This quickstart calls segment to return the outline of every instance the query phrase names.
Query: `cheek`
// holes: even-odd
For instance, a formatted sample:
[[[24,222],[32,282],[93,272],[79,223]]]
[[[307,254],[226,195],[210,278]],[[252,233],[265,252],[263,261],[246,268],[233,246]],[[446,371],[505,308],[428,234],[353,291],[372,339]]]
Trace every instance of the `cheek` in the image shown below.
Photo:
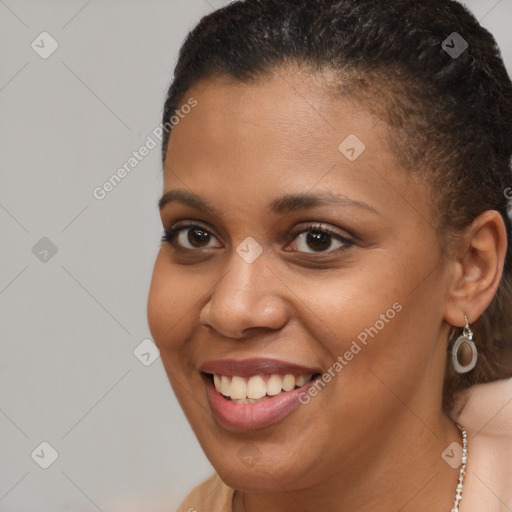
[[[381,387],[386,395],[385,387],[379,378],[392,387],[401,387],[426,371],[432,358],[433,344],[425,341],[436,337],[435,324],[426,312],[430,300],[436,304],[436,289],[428,290],[430,299],[426,299],[423,292],[411,293],[415,282],[420,282],[428,265],[411,264],[406,267],[401,261],[381,257],[376,265],[364,265],[364,272],[351,269],[335,277],[319,282],[317,278],[297,280],[289,285],[297,297],[303,297],[302,315],[302,326],[308,329],[327,357],[322,360],[326,371],[330,370],[331,379],[341,395],[347,396],[347,390],[351,390],[364,401]]]
[[[148,298],[147,313],[149,328],[155,343],[162,352],[179,350],[185,336],[184,330],[190,323],[191,319],[199,309],[205,291],[204,287],[197,286],[196,280],[189,279],[185,273],[177,269],[166,260],[167,257],[163,249],[156,259]]]
[[[332,357],[335,358],[351,348],[352,341],[357,341],[363,348],[366,342],[376,336],[383,336],[403,320],[402,309],[406,290],[404,277],[400,278],[392,262],[380,262],[374,268],[369,265],[361,265],[365,270],[358,270],[356,266],[346,269],[336,275],[332,273],[327,279],[320,279],[314,274],[309,278],[293,279],[289,276],[289,287],[300,300],[303,320],[309,318],[309,329],[318,341],[322,340]]]

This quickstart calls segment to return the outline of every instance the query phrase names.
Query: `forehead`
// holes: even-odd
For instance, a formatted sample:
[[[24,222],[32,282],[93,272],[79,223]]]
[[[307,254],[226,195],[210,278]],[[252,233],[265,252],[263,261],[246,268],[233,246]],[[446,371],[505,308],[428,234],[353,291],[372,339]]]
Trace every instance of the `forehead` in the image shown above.
[[[337,95],[322,76],[283,71],[252,83],[243,83],[219,77],[201,81],[190,89],[183,99],[183,104],[193,97],[198,103],[174,128],[170,136],[165,167],[164,189],[185,187],[219,201],[230,193],[247,201],[265,197],[260,204],[268,204],[268,196],[293,192],[302,193],[313,189],[351,194],[354,199],[364,196],[366,202],[374,202],[376,209],[381,210],[379,203],[392,201],[396,207],[396,194],[413,193],[410,174],[403,170],[389,147],[389,126],[350,97]]]
[[[170,135],[166,163],[172,165],[175,161],[200,163],[201,159],[207,157],[210,167],[220,161],[224,167],[228,159],[235,167],[238,161],[241,167],[251,163],[259,167],[275,166],[277,172],[281,163],[300,167],[314,159],[318,166],[330,165],[340,158],[339,144],[350,136],[356,136],[362,143],[358,145],[373,152],[388,153],[387,131],[384,124],[364,110],[358,103],[336,97],[322,77],[288,70],[281,71],[252,83],[244,83],[220,77],[203,80],[190,89],[182,100],[184,105],[191,97],[197,101],[197,105],[174,128]]]
[[[349,134],[358,134],[362,138],[370,139],[369,131],[380,121],[373,116],[359,103],[336,95],[334,89],[322,75],[314,75],[291,69],[284,69],[250,83],[244,83],[219,76],[201,81],[191,88],[183,99],[184,104],[190,96],[198,100],[198,104],[187,118],[196,121],[193,129],[203,142],[231,146],[232,151],[238,144],[257,150],[256,143],[271,143],[281,154],[301,156],[304,152],[309,153],[313,150],[325,156],[325,150],[336,153],[340,141]],[[189,124],[185,118],[171,133],[170,144],[183,135],[190,138],[190,133],[185,133]],[[386,133],[382,128],[371,133],[371,139],[379,145],[380,149],[387,149]]]

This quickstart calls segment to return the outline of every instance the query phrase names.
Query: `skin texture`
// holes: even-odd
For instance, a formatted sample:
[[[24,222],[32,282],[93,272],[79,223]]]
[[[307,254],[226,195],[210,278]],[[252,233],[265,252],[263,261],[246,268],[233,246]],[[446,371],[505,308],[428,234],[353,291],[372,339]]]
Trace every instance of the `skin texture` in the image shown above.
[[[149,325],[173,389],[205,453],[224,481],[235,489],[234,510],[300,511],[325,510],[362,511],[370,510],[435,511],[451,510],[458,474],[440,456],[452,441],[461,442],[459,429],[442,413],[441,400],[447,341],[452,326],[463,326],[465,312],[473,322],[486,308],[496,291],[503,266],[506,238],[504,225],[498,213],[488,211],[448,247],[442,244],[434,229],[436,212],[430,207],[428,183],[402,169],[389,149],[389,127],[348,98],[335,97],[321,76],[310,76],[295,70],[283,69],[264,80],[247,85],[216,77],[196,84],[183,99],[194,97],[199,104],[172,130],[165,166],[163,191],[178,190],[197,193],[218,211],[214,214],[173,201],[161,208],[163,228],[195,221],[212,234],[205,247],[185,249],[164,241],[155,264],[148,304]],[[308,405],[301,406],[284,419],[266,428],[243,432],[225,429],[213,418],[198,368],[206,361],[229,358],[239,359],[269,357],[327,371],[364,329],[374,325],[397,302],[403,307]],[[275,214],[268,204],[284,195],[331,193],[368,204],[375,211],[340,203]],[[297,233],[317,225],[329,226],[354,244],[333,242],[327,252],[314,252]],[[366,145],[365,151],[351,163],[337,147],[351,133]],[[264,250],[253,263],[246,263],[235,250],[250,235]],[[249,446],[259,454],[258,462],[249,468],[236,453]]]

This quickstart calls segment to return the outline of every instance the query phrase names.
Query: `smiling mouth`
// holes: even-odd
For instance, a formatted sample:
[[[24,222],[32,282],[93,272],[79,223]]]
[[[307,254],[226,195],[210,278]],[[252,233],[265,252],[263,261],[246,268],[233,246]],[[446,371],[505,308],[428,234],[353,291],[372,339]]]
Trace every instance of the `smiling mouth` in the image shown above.
[[[225,429],[233,431],[245,431],[264,428],[283,420],[302,404],[301,397],[321,374],[320,367],[305,366],[281,360],[265,358],[250,358],[248,359],[226,359],[206,362],[199,367],[205,386],[206,397],[214,419]]]
[[[254,375],[250,377],[221,375],[222,374],[210,374],[206,373],[205,375],[212,383],[218,393],[219,393],[227,400],[239,404],[257,404],[292,391],[299,389],[320,376],[319,372],[299,375],[287,374],[266,374]]]

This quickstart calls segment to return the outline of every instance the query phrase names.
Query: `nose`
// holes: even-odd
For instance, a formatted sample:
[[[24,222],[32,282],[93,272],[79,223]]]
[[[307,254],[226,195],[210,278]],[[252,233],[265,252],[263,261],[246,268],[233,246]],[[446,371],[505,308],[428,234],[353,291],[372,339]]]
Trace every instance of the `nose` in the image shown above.
[[[267,264],[263,255],[254,262],[248,263],[241,258],[235,253],[231,259],[229,267],[224,275],[213,289],[209,299],[200,312],[200,323],[216,331],[223,336],[235,339],[242,339],[257,328],[275,330],[281,329],[287,322],[289,318],[289,308],[283,292],[285,286]]]

